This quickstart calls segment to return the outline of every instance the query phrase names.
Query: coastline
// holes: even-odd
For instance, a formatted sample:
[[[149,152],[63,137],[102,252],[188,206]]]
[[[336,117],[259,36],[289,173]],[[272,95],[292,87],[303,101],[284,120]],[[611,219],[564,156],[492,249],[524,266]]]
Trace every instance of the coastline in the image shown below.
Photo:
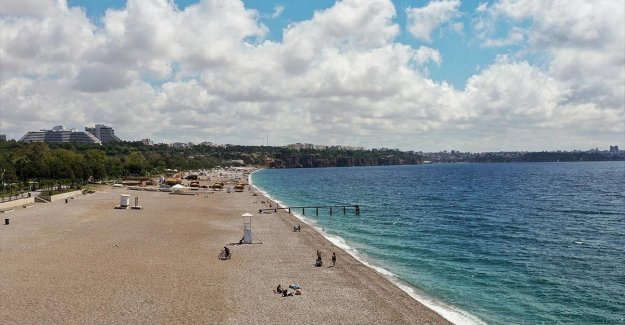
[[[301,232],[293,232],[292,227],[303,222],[287,212],[257,215],[258,207],[268,207],[261,201],[270,200],[247,189],[244,193],[206,192],[181,196],[158,192],[107,189],[87,196],[80,196],[68,203],[58,202],[43,204],[11,213],[11,225],[0,228],[0,294],[8,303],[0,305],[0,317],[9,324],[30,323],[98,324],[197,323],[226,324],[251,323],[306,323],[353,324],[369,323],[390,324],[450,324],[443,317],[422,305],[378,273],[332,243],[310,225],[302,224]],[[252,245],[236,245],[242,234],[242,213],[253,212],[252,228],[256,236]],[[117,210],[121,193],[138,197],[142,210]],[[282,297],[272,292],[279,285],[299,284],[304,292],[302,296]],[[218,261],[217,255],[223,246],[231,243],[232,260]],[[320,268],[313,267],[315,250],[320,250],[327,264]],[[337,267],[328,267],[329,257],[334,250],[338,258]]]
[[[407,283],[400,277],[375,261],[348,244],[345,239],[339,236],[330,234],[321,227],[317,226],[315,221],[299,213],[293,211],[289,214],[315,230],[329,242],[364,265],[377,273],[414,299],[415,301],[440,315],[448,321],[454,324],[487,324],[477,317],[455,307],[438,300],[434,297],[430,296]],[[248,177],[248,184],[254,188],[263,196],[281,206],[286,206],[284,203],[270,194],[254,185],[251,175],[264,169],[255,169]]]

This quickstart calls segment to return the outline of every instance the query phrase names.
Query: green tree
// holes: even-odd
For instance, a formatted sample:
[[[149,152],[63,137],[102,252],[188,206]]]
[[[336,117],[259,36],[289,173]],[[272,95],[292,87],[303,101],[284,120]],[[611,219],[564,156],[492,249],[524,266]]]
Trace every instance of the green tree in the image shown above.
[[[124,164],[124,168],[128,175],[144,176],[147,172],[149,168],[149,164],[147,160],[141,152],[135,151],[129,154],[125,157]]]
[[[84,156],[87,165],[90,171],[90,175],[95,180],[100,180],[108,178],[106,167],[108,160],[104,151],[97,149],[91,149],[86,152]]]

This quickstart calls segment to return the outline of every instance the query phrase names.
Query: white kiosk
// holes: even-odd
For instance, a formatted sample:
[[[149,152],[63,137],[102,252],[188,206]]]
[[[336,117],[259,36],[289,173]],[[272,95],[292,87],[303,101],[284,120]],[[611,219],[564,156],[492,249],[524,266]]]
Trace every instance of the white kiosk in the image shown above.
[[[130,204],[130,195],[122,194],[120,197],[120,208],[124,208],[123,209],[127,208]]]
[[[251,244],[252,242],[252,217],[253,215],[249,213],[246,213],[242,215],[244,223],[243,226],[243,243],[246,244]]]

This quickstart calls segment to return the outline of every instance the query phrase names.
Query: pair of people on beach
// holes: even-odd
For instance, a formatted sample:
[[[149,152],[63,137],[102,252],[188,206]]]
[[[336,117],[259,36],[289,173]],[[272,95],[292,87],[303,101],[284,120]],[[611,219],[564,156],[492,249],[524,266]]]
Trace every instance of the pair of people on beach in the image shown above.
[[[323,264],[321,254],[319,250],[317,250],[317,259],[315,263],[316,268],[317,267],[321,267]],[[334,251],[332,254],[332,266],[334,267],[336,263],[336,256]]]
[[[281,284],[279,284],[276,290],[277,293],[282,295],[284,297],[292,296],[297,295],[302,295],[302,290],[300,286],[296,284],[289,285],[289,289],[290,288],[295,290],[293,292],[289,292],[288,289],[282,289]]]

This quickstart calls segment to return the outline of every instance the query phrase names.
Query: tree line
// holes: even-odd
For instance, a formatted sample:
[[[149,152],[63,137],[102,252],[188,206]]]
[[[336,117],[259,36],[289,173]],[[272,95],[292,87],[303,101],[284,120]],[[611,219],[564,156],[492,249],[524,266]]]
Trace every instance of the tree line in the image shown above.
[[[27,143],[9,141],[0,143],[0,170],[2,191],[6,191],[9,186],[12,190],[16,188],[22,189],[30,187],[34,184],[41,188],[50,188],[54,186],[64,186],[75,187],[90,181],[96,181],[118,179],[130,176],[148,176],[163,173],[167,168],[174,169],[187,169],[210,168],[218,164],[221,160],[209,157],[191,157],[180,150],[175,150],[165,146],[150,147],[134,143],[121,143],[109,144],[101,146],[97,145],[73,143],[65,144],[56,144],[39,142]]]
[[[221,146],[197,145],[185,148],[176,148],[165,145],[145,145],[140,142],[124,142],[106,143],[102,145],[78,143],[26,143],[15,141],[2,141],[0,145],[0,172],[2,176],[1,184],[3,192],[7,187],[25,189],[36,185],[42,188],[51,188],[55,186],[77,187],[90,181],[113,180],[131,176],[149,176],[162,174],[168,169],[187,170],[212,168],[219,166],[315,167],[354,166],[389,164],[418,163],[422,160],[413,153],[405,153],[395,150],[379,150],[353,151],[329,149],[325,150],[294,150],[283,147],[227,145]]]

